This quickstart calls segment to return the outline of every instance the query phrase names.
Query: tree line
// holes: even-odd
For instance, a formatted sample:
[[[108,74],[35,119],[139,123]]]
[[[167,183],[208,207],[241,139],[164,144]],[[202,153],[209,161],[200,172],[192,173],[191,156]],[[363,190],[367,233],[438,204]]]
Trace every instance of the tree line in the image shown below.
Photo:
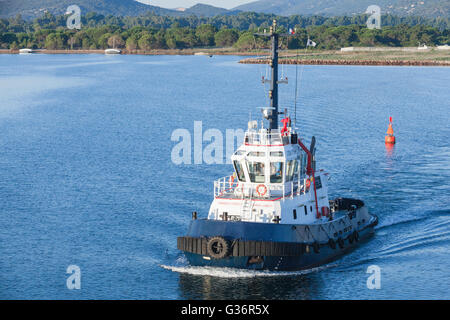
[[[247,30],[258,28],[269,28],[273,19],[277,19],[279,25],[288,28],[296,25],[302,27],[325,25],[330,26],[353,25],[364,25],[369,15],[365,14],[348,16],[327,17],[314,15],[310,16],[293,15],[288,17],[271,14],[248,12],[243,12],[232,15],[220,15],[212,17],[200,17],[195,15],[178,17],[157,15],[151,12],[138,16],[125,16],[125,17],[109,15],[104,15],[93,12],[89,12],[82,16],[82,23],[87,27],[97,27],[103,25],[117,25],[128,29],[135,26],[141,26],[167,29],[175,26],[195,28],[203,24],[209,24],[221,29],[225,27],[230,29]],[[418,16],[408,16],[404,17],[389,15],[383,15],[381,21],[381,26],[394,26],[404,24],[409,26],[424,25],[437,28],[442,31],[446,29],[450,29],[450,17],[425,18]],[[54,16],[48,12],[31,21],[24,21],[19,17],[7,19],[0,19],[0,31],[6,25],[11,24],[20,29],[21,26],[25,27],[29,29],[38,28],[50,29],[59,26],[65,26],[67,16]],[[16,23],[19,18],[21,22],[19,26]]]
[[[128,50],[181,49],[205,47],[234,47],[240,50],[248,50],[268,48],[267,38],[255,37],[253,33],[268,30],[272,19],[276,18],[281,32],[287,32],[289,28],[296,29],[296,34],[283,41],[281,45],[285,48],[294,49],[304,48],[308,38],[316,42],[319,49],[337,49],[348,46],[417,46],[419,42],[434,45],[450,44],[450,31],[449,27],[441,28],[425,22],[436,22],[437,20],[409,17],[408,23],[398,17],[384,17],[384,24],[389,23],[393,24],[383,26],[381,30],[367,28],[365,24],[366,18],[361,16],[328,18],[322,17],[303,17],[299,16],[279,17],[264,14],[248,13],[231,16],[217,16],[212,18],[186,17],[169,17],[150,14],[139,17],[126,17],[104,16],[93,13],[89,13],[82,17],[82,30],[69,30],[66,26],[67,16],[55,16],[46,12],[43,16],[32,21],[27,21],[18,16],[8,19],[0,19],[0,48],[7,49],[33,48],[60,49],[104,49],[109,47],[124,48]]]

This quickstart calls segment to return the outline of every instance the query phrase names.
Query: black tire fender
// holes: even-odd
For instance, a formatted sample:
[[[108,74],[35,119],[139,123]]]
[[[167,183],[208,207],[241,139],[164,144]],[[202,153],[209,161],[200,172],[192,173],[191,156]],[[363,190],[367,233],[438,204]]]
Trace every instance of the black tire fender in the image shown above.
[[[328,242],[329,246],[333,249],[336,249],[336,242],[332,239],[330,238]]]
[[[313,245],[313,249],[315,253],[319,253],[320,251],[320,246],[318,242],[314,242]]]
[[[352,244],[353,243],[355,239],[354,238],[354,233],[353,233],[349,235],[347,239],[348,239],[349,243]]]
[[[214,259],[220,259],[224,258],[229,255],[230,249],[230,244],[227,240],[222,237],[218,236],[209,239],[207,243],[207,251],[208,255],[212,257]]]

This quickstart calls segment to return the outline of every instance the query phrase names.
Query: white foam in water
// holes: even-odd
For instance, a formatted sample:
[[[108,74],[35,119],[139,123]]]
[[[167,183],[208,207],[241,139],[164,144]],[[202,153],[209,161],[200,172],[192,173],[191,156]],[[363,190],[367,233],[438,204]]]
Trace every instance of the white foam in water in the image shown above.
[[[175,266],[159,265],[163,268],[174,272],[183,273],[194,275],[209,276],[224,278],[238,278],[261,277],[289,276],[305,275],[310,273],[317,272],[329,268],[337,266],[337,264],[329,265],[298,271],[271,271],[253,270],[230,268],[208,267],[184,266]]]

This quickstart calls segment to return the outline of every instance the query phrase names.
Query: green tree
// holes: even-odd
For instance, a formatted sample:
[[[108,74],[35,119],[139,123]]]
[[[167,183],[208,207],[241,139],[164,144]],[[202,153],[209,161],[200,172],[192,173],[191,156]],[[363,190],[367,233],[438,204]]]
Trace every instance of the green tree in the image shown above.
[[[52,33],[47,36],[47,37],[45,41],[45,48],[50,49],[64,49],[67,42],[67,36],[61,33]]]
[[[190,48],[198,46],[213,46],[224,47],[235,46],[243,50],[268,47],[270,42],[264,37],[253,37],[252,32],[268,29],[272,23],[273,18],[277,19],[280,32],[293,26],[297,26],[297,35],[282,43],[283,48],[287,45],[290,49],[303,48],[308,36],[318,43],[318,49],[337,49],[344,46],[417,46],[419,42],[431,46],[450,42],[450,17],[427,18],[410,16],[401,17],[388,15],[382,17],[383,30],[369,30],[366,26],[367,15],[357,15],[350,17],[296,16],[284,17],[276,17],[270,14],[246,12],[233,15],[221,15],[213,17],[179,16],[162,16],[150,13],[134,17],[105,16],[95,13],[88,13],[82,17],[83,30],[75,32],[68,30],[65,25],[67,16],[47,13],[32,21],[23,20],[21,16],[0,19],[0,47],[67,48],[73,46],[79,48],[106,48],[112,46],[121,47],[125,45],[132,50],[137,47],[148,48]]]
[[[5,32],[7,33],[0,34],[0,43],[2,48],[10,48],[10,45],[15,42],[16,42],[17,45],[17,37],[15,33],[9,32]]]
[[[108,40],[108,45],[113,48],[123,48],[123,47],[125,43],[123,39],[120,35],[112,35]]]
[[[172,28],[167,30],[166,35],[166,42],[168,47],[172,49],[179,48],[177,49],[191,48],[195,47],[197,43],[197,38],[196,40],[195,34],[192,29],[184,27],[182,28]]]
[[[98,44],[100,48],[105,49],[109,47],[108,42],[112,35],[111,33],[106,33],[102,35],[101,35],[98,40],[97,43]]]
[[[140,38],[138,42],[139,48],[143,50],[149,50],[158,48],[157,43],[156,37],[153,35],[147,32],[144,32]]]
[[[230,47],[234,45],[239,38],[239,36],[238,32],[232,29],[222,29],[216,33],[215,36],[215,42],[216,46],[221,47]]]
[[[137,49],[138,47],[138,42],[137,35],[134,34],[130,36],[126,39],[126,49],[130,51],[133,51]]]
[[[92,45],[90,39],[87,37],[86,37],[82,39],[82,47],[83,49],[87,49],[91,48]]]
[[[9,46],[9,47],[11,50],[15,50],[19,49],[19,46],[17,42],[16,41],[12,42]]]
[[[196,36],[199,41],[200,46],[204,46],[208,47],[210,46],[214,46],[215,42],[215,34],[217,31],[216,27],[212,25],[207,24],[203,24],[199,26],[198,26],[195,33]]]
[[[253,33],[254,32],[245,32],[241,34],[239,38],[235,44],[235,48],[236,47],[240,49],[245,50],[255,49],[255,37]]]
[[[377,40],[377,36],[378,30],[374,29],[365,29],[358,35],[359,41],[359,43],[363,46],[373,46],[376,44]]]
[[[19,33],[18,32],[17,37],[18,46],[22,48],[27,48],[30,40],[30,35],[26,33]]]

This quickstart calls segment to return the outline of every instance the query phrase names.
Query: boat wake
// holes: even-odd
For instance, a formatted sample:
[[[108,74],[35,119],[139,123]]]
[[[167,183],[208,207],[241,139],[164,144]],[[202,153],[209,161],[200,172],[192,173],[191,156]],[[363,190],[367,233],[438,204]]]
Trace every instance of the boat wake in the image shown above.
[[[369,254],[365,254],[361,256],[352,256],[350,260],[341,260],[340,267],[343,270],[373,263],[378,264],[382,261],[386,263],[387,259],[403,257],[419,257],[424,255],[427,251],[435,256],[440,255],[445,255],[450,241],[450,221],[448,218],[450,211],[447,209],[443,210],[435,210],[427,212],[428,217],[398,221],[398,222],[383,226],[377,229],[377,236],[380,237],[394,236],[395,240],[393,241],[378,240],[377,247],[372,250]],[[400,234],[391,234],[387,232],[379,232],[381,229],[395,226],[405,225],[411,223],[417,223],[421,221],[421,224],[408,229],[404,232]]]
[[[424,221],[425,221],[431,218],[450,215],[450,209],[444,209],[442,210],[437,210],[425,211],[421,212],[419,217],[412,217],[412,218],[408,216],[404,218],[400,218],[396,215],[384,217],[382,223],[374,229],[381,230],[387,228],[396,227],[402,225]]]
[[[290,271],[292,272],[284,271],[280,272],[276,271],[252,270],[232,268],[207,267],[187,266],[177,266],[159,265],[163,268],[175,272],[186,274],[201,276],[208,276],[224,278],[243,278],[266,277],[276,277],[297,276],[304,275],[317,272],[337,266],[337,264],[330,264],[314,268],[298,271]]]

